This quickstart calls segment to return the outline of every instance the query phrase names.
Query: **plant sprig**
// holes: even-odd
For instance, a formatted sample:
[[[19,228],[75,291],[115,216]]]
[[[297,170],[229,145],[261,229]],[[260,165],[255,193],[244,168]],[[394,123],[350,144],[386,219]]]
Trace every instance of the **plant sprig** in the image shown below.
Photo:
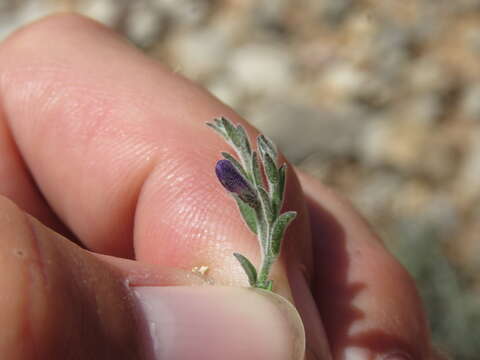
[[[273,281],[268,279],[271,268],[280,253],[282,241],[287,227],[295,218],[297,214],[294,210],[281,213],[283,203],[286,180],[286,164],[277,167],[278,153],[276,147],[272,141],[263,135],[257,137],[257,150],[252,149],[249,138],[244,128],[239,124],[235,126],[230,120],[224,117],[220,117],[207,124],[222,136],[230,146],[234,149],[238,159],[226,152],[222,152],[224,159],[218,161],[216,165],[216,173],[219,180],[235,199],[243,219],[251,231],[257,235],[261,251],[261,262],[258,273],[254,265],[244,256],[237,253],[233,254],[239,262],[244,270],[252,287],[273,290]]]

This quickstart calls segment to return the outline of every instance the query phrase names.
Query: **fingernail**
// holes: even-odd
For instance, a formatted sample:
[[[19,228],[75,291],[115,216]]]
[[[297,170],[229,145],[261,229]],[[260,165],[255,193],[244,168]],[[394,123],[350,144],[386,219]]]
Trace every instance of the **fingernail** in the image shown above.
[[[402,351],[395,351],[382,355],[378,355],[373,352],[369,349],[358,347],[348,347],[345,352],[345,360],[372,360],[370,359],[378,360],[412,360],[413,357]]]
[[[136,300],[141,328],[141,341],[147,359],[162,360],[218,360],[222,359],[239,360],[252,359],[303,360],[305,351],[305,336],[302,322],[295,308],[287,300],[271,292],[243,288],[203,286],[191,287],[178,286],[174,287],[131,287]]]

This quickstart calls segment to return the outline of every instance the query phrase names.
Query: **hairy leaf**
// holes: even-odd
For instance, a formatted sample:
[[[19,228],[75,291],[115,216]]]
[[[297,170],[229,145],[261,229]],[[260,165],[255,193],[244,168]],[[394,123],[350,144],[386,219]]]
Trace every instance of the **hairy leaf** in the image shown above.
[[[263,182],[258,161],[258,156],[256,151],[253,151],[251,161],[251,171],[253,175],[253,178],[255,186],[259,186],[263,184]]]
[[[228,140],[227,137],[227,136],[223,130],[223,128],[218,126],[218,125],[211,123],[208,122],[205,124],[213,129],[224,138]]]
[[[288,165],[284,164],[278,169],[278,183],[274,185],[274,190],[272,196],[272,207],[276,215],[280,213],[283,202],[285,183],[286,170],[287,166]]]
[[[249,228],[253,233],[257,234],[257,218],[255,210],[251,207],[245,202],[238,197],[238,195],[233,195],[236,201],[241,214],[245,222]]]
[[[224,117],[221,118],[222,123],[227,135],[233,144],[236,148],[236,150],[241,150],[242,146],[242,142],[241,137],[238,133],[237,130],[233,124],[230,120]]]
[[[221,118],[215,118],[213,119],[216,125],[223,128],[223,124]]]
[[[255,268],[251,262],[244,256],[238,253],[234,253],[233,255],[234,255],[241,265],[245,272],[248,278],[249,283],[251,286],[255,286],[257,281],[257,272]]]
[[[259,135],[257,139],[257,141],[258,147],[261,153],[262,157],[264,157],[264,154],[269,154],[273,160],[276,160],[278,155],[276,147],[272,141],[267,137],[263,135]]]
[[[245,130],[241,124],[237,125],[237,135],[238,135],[240,139],[242,144],[241,148],[243,153],[245,157],[247,157],[251,156],[251,148],[248,136]]]
[[[281,242],[283,238],[285,231],[289,224],[293,221],[297,214],[295,211],[290,211],[280,215],[275,222],[272,229],[271,236],[271,252],[273,256],[278,256],[280,252],[281,246]]]
[[[274,161],[271,156],[267,153],[266,153],[263,159],[264,170],[270,186],[270,188],[273,188],[273,185],[278,183],[279,179],[279,177],[278,170]]]
[[[269,196],[267,192],[262,186],[258,186],[257,189],[259,195],[261,206],[264,212],[264,215],[268,223],[271,224],[273,221],[275,216],[272,210],[272,209]]]

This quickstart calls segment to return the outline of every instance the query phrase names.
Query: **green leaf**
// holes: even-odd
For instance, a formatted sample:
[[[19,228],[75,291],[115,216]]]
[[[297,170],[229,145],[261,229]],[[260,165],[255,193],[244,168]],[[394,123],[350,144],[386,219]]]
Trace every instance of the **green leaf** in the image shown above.
[[[244,256],[238,253],[233,253],[233,254],[239,262],[244,270],[248,278],[249,283],[251,286],[255,286],[257,281],[257,272],[255,268],[251,262]]]
[[[249,228],[253,233],[257,234],[257,218],[255,210],[242,200],[236,195],[234,193],[233,197],[234,197],[236,201],[241,214],[245,222]]]
[[[274,256],[278,256],[280,252],[281,248],[281,243],[284,236],[285,231],[288,226],[295,218],[297,214],[295,211],[290,211],[280,215],[277,219],[273,225],[272,231],[271,244],[271,254]]]
[[[240,134],[238,134],[237,130],[233,124],[230,120],[222,116],[221,121],[223,126],[225,130],[227,135],[235,147],[240,150],[242,147],[242,142]]]
[[[275,217],[271,207],[270,200],[269,196],[267,192],[262,186],[258,186],[257,189],[264,214],[264,215],[267,220],[268,224],[270,224],[273,222],[274,218]]]
[[[221,118],[214,118],[213,120],[216,124],[218,126],[222,128],[223,128],[223,126]]]
[[[241,174],[244,178],[250,180],[251,182],[251,177],[246,173],[243,167],[237,159],[236,159],[230,154],[226,152],[222,152],[221,154],[222,154],[224,158],[230,161]]]
[[[266,153],[263,158],[263,162],[265,173],[269,183],[271,191],[273,192],[273,185],[278,183],[279,179],[278,169],[277,169],[276,165],[271,156],[267,153]]]
[[[257,139],[257,141],[258,147],[263,158],[265,154],[269,154],[272,159],[275,160],[277,159],[277,155],[278,155],[276,147],[272,141],[267,137],[263,135],[259,135]]]
[[[242,144],[242,152],[243,150],[246,154],[244,155],[250,156],[251,154],[251,148],[248,136],[245,130],[241,124],[237,125],[237,134],[241,140]]]
[[[206,125],[210,127],[216,131],[218,133],[224,138],[228,140],[227,137],[227,136],[221,127],[220,127],[215,124],[207,122]]]
[[[281,210],[281,209],[283,202],[285,183],[286,172],[287,166],[288,165],[284,164],[278,169],[278,183],[274,185],[274,190],[272,196],[272,207],[274,210],[275,214],[278,214]]]
[[[263,184],[263,182],[258,162],[258,156],[256,151],[252,151],[251,166],[251,171],[253,175],[253,179],[255,184],[255,186],[259,186]]]

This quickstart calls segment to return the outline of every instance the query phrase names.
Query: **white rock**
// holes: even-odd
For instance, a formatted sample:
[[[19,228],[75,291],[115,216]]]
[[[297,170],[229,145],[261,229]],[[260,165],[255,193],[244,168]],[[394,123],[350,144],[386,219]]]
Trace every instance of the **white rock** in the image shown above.
[[[287,103],[282,99],[281,101],[270,101],[255,107],[255,110],[247,115],[248,119],[263,132],[274,140],[290,160],[296,163],[317,152],[331,156],[343,156],[353,154],[358,141],[359,129],[362,119],[350,116],[331,113],[300,104]]]
[[[242,96],[242,92],[237,88],[223,76],[220,76],[215,79],[207,84],[208,90],[220,100],[227,105],[233,108],[239,107]]]
[[[173,24],[178,25],[196,26],[205,20],[211,9],[211,2],[207,0],[149,0],[159,11],[165,12],[170,17]]]
[[[228,65],[233,81],[237,82],[239,86],[244,88],[252,94],[261,94],[276,95],[286,93],[291,85],[294,77],[293,72],[293,62],[287,51],[281,48],[270,45],[250,44],[238,49],[232,56]]]
[[[387,119],[372,120],[365,125],[361,131],[361,137],[359,142],[360,156],[361,161],[368,167],[373,167],[381,165],[386,161],[386,150],[388,147],[390,139],[392,135],[392,129],[391,124]]]
[[[106,25],[111,27],[115,27],[120,19],[120,16],[125,9],[126,3],[124,2],[113,0],[85,0],[78,3],[77,11],[84,15],[92,18]]]
[[[338,63],[337,64],[333,64],[326,69],[322,78],[323,85],[336,96],[341,98],[346,97],[353,97],[359,95],[367,81],[367,77],[365,73],[357,69],[349,63]]]
[[[163,27],[164,23],[161,12],[145,1],[132,2],[132,3],[129,9],[129,13],[126,20],[126,35],[135,43],[142,46],[147,46],[152,44],[157,39],[159,34]]]
[[[169,43],[169,49],[175,60],[181,68],[183,73],[188,77],[197,80],[213,75],[224,67],[226,62],[229,45],[226,36],[222,33],[211,28],[194,32],[182,33],[172,39]]]

